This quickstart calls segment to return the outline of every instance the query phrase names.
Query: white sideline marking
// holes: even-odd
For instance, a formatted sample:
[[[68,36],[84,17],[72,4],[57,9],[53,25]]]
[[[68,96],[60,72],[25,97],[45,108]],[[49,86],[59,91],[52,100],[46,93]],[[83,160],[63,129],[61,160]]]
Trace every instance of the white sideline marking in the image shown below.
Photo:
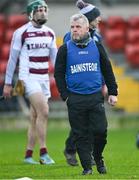
[[[28,177],[21,177],[23,178],[14,179],[17,180],[34,180]]]

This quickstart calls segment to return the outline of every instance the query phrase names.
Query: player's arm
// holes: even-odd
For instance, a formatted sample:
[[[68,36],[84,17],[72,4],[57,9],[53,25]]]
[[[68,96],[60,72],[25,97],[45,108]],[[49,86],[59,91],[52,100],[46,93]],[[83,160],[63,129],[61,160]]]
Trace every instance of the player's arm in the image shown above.
[[[19,49],[14,48],[14,46],[15,48],[16,38],[15,34],[14,34],[12,39],[10,51],[9,57],[7,65],[5,78],[5,82],[3,90],[3,96],[5,97],[9,97],[7,98],[11,97],[12,91],[12,82],[14,73],[18,59],[20,53]]]
[[[54,67],[56,59],[57,51],[56,38],[54,31],[53,33],[53,37],[54,37],[51,44],[50,53],[50,59],[52,62],[52,63]]]
[[[10,55],[7,66],[6,71],[5,82],[3,90],[3,96],[5,97],[9,97],[7,98],[11,97],[12,89],[12,81],[13,77],[17,62],[19,55],[19,51],[13,50],[10,52]]]

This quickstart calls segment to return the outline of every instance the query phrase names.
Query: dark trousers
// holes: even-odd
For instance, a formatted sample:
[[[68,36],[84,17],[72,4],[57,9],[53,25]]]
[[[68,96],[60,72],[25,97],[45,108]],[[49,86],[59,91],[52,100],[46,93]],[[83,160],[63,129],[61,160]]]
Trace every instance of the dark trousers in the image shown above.
[[[77,150],[76,147],[76,140],[74,136],[74,134],[72,130],[70,130],[68,138],[66,140],[65,145],[65,149],[67,153],[71,154],[75,154]]]
[[[82,95],[71,93],[69,96],[68,103],[67,101],[68,110],[69,120],[71,127],[72,132],[71,132],[74,138],[75,146],[77,150],[82,166],[85,169],[91,169],[91,152],[93,148],[93,155],[95,160],[98,160],[102,158],[102,153],[106,143],[107,131],[107,121],[105,113],[104,104],[104,100],[103,96],[101,92],[99,92],[94,94],[88,95]]]

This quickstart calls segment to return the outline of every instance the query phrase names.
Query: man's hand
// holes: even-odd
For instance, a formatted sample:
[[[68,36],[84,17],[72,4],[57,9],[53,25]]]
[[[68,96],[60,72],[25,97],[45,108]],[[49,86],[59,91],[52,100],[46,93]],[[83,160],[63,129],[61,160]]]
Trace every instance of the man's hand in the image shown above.
[[[16,83],[14,88],[12,88],[12,85],[5,84],[3,90],[3,97],[6,98],[11,98],[13,96],[19,96],[17,95],[22,96],[24,95],[24,92],[25,90],[23,81],[19,80],[18,79],[17,83]]]
[[[3,90],[3,94],[4,98],[11,98],[12,94],[12,88],[13,90],[12,85],[5,84]]]
[[[117,102],[118,101],[117,96],[111,95],[108,97],[108,102],[111,106],[115,106]]]

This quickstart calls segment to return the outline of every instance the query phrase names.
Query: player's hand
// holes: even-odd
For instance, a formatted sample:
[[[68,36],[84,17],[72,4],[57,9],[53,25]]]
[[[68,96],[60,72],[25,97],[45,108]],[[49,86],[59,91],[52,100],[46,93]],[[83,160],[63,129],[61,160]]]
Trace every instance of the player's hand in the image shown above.
[[[117,102],[118,101],[117,96],[111,95],[108,97],[108,102],[111,106],[115,106]]]
[[[7,98],[11,98],[12,94],[12,85],[9,85],[5,84],[3,90],[3,95],[5,99]]]

